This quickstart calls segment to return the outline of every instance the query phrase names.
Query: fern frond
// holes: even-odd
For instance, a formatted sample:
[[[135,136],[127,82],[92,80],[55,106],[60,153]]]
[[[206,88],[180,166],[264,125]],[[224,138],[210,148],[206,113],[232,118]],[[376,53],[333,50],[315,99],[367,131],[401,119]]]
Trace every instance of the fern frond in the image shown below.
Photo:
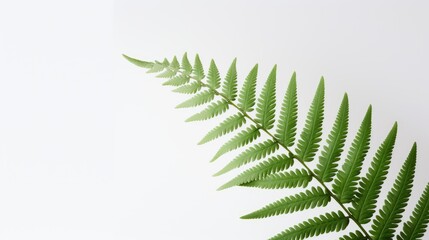
[[[197,54],[194,61],[193,73],[192,78],[196,80],[200,81],[205,78],[205,75],[202,63],[198,54]]]
[[[258,71],[258,64],[256,64],[249,73],[246,78],[240,92],[239,98],[239,102],[238,106],[245,112],[252,112],[255,104],[256,96],[256,82]]]
[[[396,123],[377,151],[365,176],[360,179],[363,163],[368,151],[371,135],[372,108],[370,106],[350,147],[344,163],[338,172],[338,163],[342,154],[348,129],[348,116],[349,108],[347,95],[344,96],[331,130],[323,147],[315,171],[307,162],[313,161],[320,147],[324,114],[324,78],[321,79],[311,104],[297,144],[295,144],[298,108],[296,78],[295,72],[290,81],[283,100],[274,135],[271,131],[275,123],[276,87],[276,66],[271,71],[258,98],[256,117],[250,116],[256,105],[256,85],[258,70],[257,63],[249,72],[239,93],[237,93],[237,79],[236,58],[232,62],[222,84],[219,70],[212,59],[206,76],[200,58],[196,54],[194,64],[191,65],[185,52],[180,64],[176,57],[171,60],[148,62],[124,56],[128,61],[153,73],[158,73],[158,78],[168,78],[163,85],[175,86],[174,92],[195,95],[178,105],[177,108],[192,107],[207,104],[206,108],[189,118],[188,121],[207,120],[225,112],[230,108],[234,108],[235,114],[227,118],[205,135],[200,144],[208,142],[236,130],[248,121],[253,124],[235,134],[216,152],[212,161],[229,152],[254,142],[264,133],[265,140],[244,149],[215,175],[219,175],[253,162],[262,161],[241,172],[219,188],[219,190],[235,186],[275,189],[306,187],[314,178],[319,186],[295,195],[291,195],[267,205],[263,208],[241,218],[261,218],[313,208],[326,206],[330,200],[334,200],[344,211],[328,213],[306,221],[284,231],[271,239],[302,239],[328,232],[344,230],[351,220],[356,224],[359,230],[343,235],[339,240],[359,240],[392,239],[401,219],[406,205],[410,196],[416,161],[416,146],[413,147],[384,203],[372,225],[371,235],[365,228],[365,224],[370,222],[376,207],[382,186],[386,178],[396,137],[397,127]],[[403,229],[397,236],[397,240],[413,240],[422,239],[429,222],[429,184],[416,206],[409,220],[404,224]],[[302,168],[288,170],[295,160],[300,163]],[[276,153],[281,146],[284,153]],[[264,159],[275,152],[276,155]],[[333,184],[324,184],[334,180]],[[295,145],[295,150],[290,149]],[[347,203],[352,203],[350,208]]]
[[[258,164],[258,165],[246,170],[231,180],[217,189],[221,190],[253,181],[262,179],[271,174],[279,172],[287,169],[293,165],[293,159],[283,154],[276,156],[274,156],[265,161]]]
[[[345,216],[342,212],[338,211],[325,214],[306,221],[294,226],[275,236],[269,239],[272,240],[298,240],[305,239],[311,237],[320,235],[326,233],[343,230],[348,226],[349,222],[349,218]]]
[[[187,53],[185,52],[182,58],[181,65],[182,69],[184,70],[184,74],[187,75],[191,74],[193,69],[191,64],[190,64],[189,60],[187,56]]]
[[[363,162],[369,149],[369,145],[371,134],[372,108],[370,105],[350,148],[345,162],[343,163],[342,168],[337,174],[332,187],[335,194],[342,203],[350,203],[354,196],[356,191],[360,173],[362,168]]]
[[[154,64],[153,62],[149,62],[136,59],[128,56],[124,54],[121,55],[125,58],[130,62],[137,66],[148,69],[152,68]]]
[[[265,218],[282,214],[293,213],[293,212],[325,206],[329,203],[330,199],[330,195],[323,190],[322,188],[318,187],[313,187],[311,189],[292,196],[283,198],[268,205],[256,211],[241,217],[243,219],[248,219]]]
[[[397,123],[395,123],[388,135],[377,151],[366,176],[360,181],[359,186],[357,190],[356,196],[356,200],[351,203],[353,203],[353,207],[351,211],[354,217],[361,223],[368,223],[373,215],[375,211],[378,196],[379,196],[381,189],[383,183],[386,178],[388,171],[396,138],[397,130]]]
[[[195,114],[187,119],[186,118],[186,122],[196,121],[200,121],[209,119],[219,115],[223,113],[229,108],[229,104],[224,100],[220,100],[216,102],[209,105],[207,108],[196,114]]]
[[[197,144],[203,144],[213,140],[228,133],[233,131],[238,128],[242,126],[246,121],[245,117],[240,113],[238,113],[234,115],[227,118],[221,123],[204,136],[203,139]]]
[[[374,239],[393,239],[395,231],[401,221],[402,214],[408,202],[410,196],[413,183],[416,162],[417,146],[414,144],[394,183],[394,185],[388,194],[383,207],[380,209],[378,214],[375,218],[370,232]]]
[[[289,147],[293,146],[295,139],[296,133],[297,117],[298,107],[297,94],[296,77],[296,73],[293,73],[292,77],[290,81],[282,104],[279,121],[278,122],[278,127],[276,133],[276,138],[278,138],[283,145]]]
[[[186,74],[179,74],[181,75],[177,75],[172,78],[168,80],[163,83],[164,86],[180,86],[185,84],[189,82],[190,80],[190,76]]]
[[[278,149],[279,147],[278,143],[272,140],[267,140],[263,142],[256,144],[245,151],[239,155],[230,162],[222,169],[213,176],[218,176],[230,171],[241,166],[250,162],[258,160],[272,153]]]
[[[234,137],[226,143],[223,145],[221,147],[214,156],[211,161],[213,161],[217,159],[224,154],[228,152],[236,149],[240,147],[248,144],[252,142],[261,135],[258,127],[257,127],[253,125],[239,133]]]
[[[199,106],[203,104],[205,104],[213,100],[215,95],[214,95],[213,91],[209,90],[207,90],[202,92],[176,106],[176,108],[187,108]]]
[[[422,239],[428,225],[429,221],[429,184],[427,184],[425,189],[411,215],[409,220],[404,225],[402,230],[398,236],[397,235],[397,240],[418,240]]]
[[[235,101],[235,100],[237,96],[237,76],[236,63],[236,59],[234,59],[227,72],[222,90],[222,92],[225,96],[225,97],[231,101]]]
[[[221,80],[219,71],[216,65],[214,60],[212,59],[210,63],[210,64],[207,76],[207,83],[210,88],[214,89],[218,89],[220,86],[220,82]]]
[[[361,231],[355,231],[357,232],[352,232],[347,235],[344,236],[339,239],[340,240],[367,240],[369,239],[360,232]]]
[[[194,82],[192,83],[188,83],[190,84],[183,85],[173,90],[173,92],[185,94],[193,94],[201,90],[202,84],[199,82]]]
[[[258,100],[256,116],[256,121],[258,121],[264,129],[271,129],[274,124],[275,111],[276,101],[276,74],[277,66],[275,65],[269,75]]]
[[[241,186],[261,188],[264,189],[278,189],[287,188],[306,187],[312,179],[312,175],[308,171],[304,169],[296,169],[298,170],[291,171],[272,174],[264,178],[246,183],[241,184]]]
[[[343,151],[344,144],[346,139],[348,127],[348,118],[349,106],[347,94],[344,95],[344,96],[333,127],[329,135],[327,140],[327,144],[324,148],[319,159],[319,163],[315,172],[319,179],[320,179],[324,182],[328,182],[332,181],[334,176],[337,171],[338,162]]]
[[[309,162],[313,160],[316,153],[319,147],[319,143],[321,140],[322,129],[322,125],[324,117],[324,79],[322,78],[319,84],[314,97],[306,120],[304,129],[301,134],[300,140],[298,141],[298,145],[296,151],[299,159],[305,162]]]

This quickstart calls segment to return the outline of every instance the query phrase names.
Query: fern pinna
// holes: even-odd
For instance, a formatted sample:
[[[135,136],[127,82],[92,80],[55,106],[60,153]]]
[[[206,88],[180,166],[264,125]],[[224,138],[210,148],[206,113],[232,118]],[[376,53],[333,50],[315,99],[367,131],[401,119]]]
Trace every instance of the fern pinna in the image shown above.
[[[281,110],[276,124],[276,66],[271,70],[259,96],[256,96],[258,64],[252,68],[245,79],[240,91],[238,90],[236,60],[234,59],[225,76],[223,81],[214,60],[211,61],[206,74],[198,54],[192,66],[185,52],[180,63],[176,57],[171,60],[148,62],[124,56],[127,60],[136,65],[148,69],[148,73],[158,73],[157,77],[167,79],[163,84],[175,87],[174,92],[186,94],[193,96],[176,107],[185,108],[207,105],[203,110],[189,117],[186,121],[199,121],[211,119],[234,108],[234,113],[205,135],[199,143],[203,144],[235,131],[234,136],[221,146],[212,159],[214,161],[226,153],[239,149],[245,149],[214,175],[220,175],[253,162],[260,161],[242,172],[223,185],[218,189],[223,189],[238,186],[272,189],[295,188],[306,188],[311,181],[317,181],[318,185],[291,196],[287,196],[242,217],[244,219],[264,218],[325,206],[332,201],[337,203],[341,210],[326,213],[293,226],[270,239],[287,239],[294,240],[303,239],[334,231],[345,231],[350,223],[356,224],[359,230],[346,233],[340,240],[383,239],[417,240],[422,239],[429,221],[429,185],[427,185],[408,221],[400,225],[402,216],[410,196],[416,164],[417,146],[414,144],[382,206],[376,214],[376,207],[383,183],[387,176],[397,133],[397,124],[395,123],[373,158],[369,168],[363,177],[362,167],[370,146],[372,109],[370,105],[366,113],[341,166],[340,161],[344,148],[348,130],[349,119],[349,105],[347,93],[344,95],[332,128],[322,147],[316,168],[310,168],[308,163],[315,160],[316,155],[322,143],[322,125],[324,118],[325,79],[321,79],[307,115],[304,128],[297,139],[297,117],[298,108],[296,74],[292,75],[281,105]],[[295,170],[288,169],[296,162],[300,165]],[[264,134],[267,140],[256,142],[261,139]]]

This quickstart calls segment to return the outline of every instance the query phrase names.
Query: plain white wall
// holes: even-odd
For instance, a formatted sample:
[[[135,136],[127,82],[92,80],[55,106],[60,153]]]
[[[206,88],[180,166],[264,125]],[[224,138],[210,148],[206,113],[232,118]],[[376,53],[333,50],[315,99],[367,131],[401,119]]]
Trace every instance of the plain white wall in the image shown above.
[[[240,216],[296,190],[267,191],[235,188],[220,192],[214,190],[234,174],[214,178],[210,176],[224,165],[231,155],[212,164],[207,163],[222,141],[201,146],[195,144],[216,122],[189,124],[182,121],[195,111],[173,109],[184,97],[172,93],[157,79],[125,61],[119,54],[126,53],[135,57],[151,60],[181,55],[186,51],[192,56],[198,52],[206,65],[213,57],[224,74],[233,57],[237,57],[240,81],[255,63],[260,63],[260,80],[264,79],[273,65],[278,64],[278,96],[280,100],[293,70],[297,72],[298,82],[301,126],[319,79],[323,75],[326,81],[326,114],[324,138],[331,126],[343,94],[348,91],[350,99],[350,132],[348,146],[369,104],[373,104],[373,132],[371,156],[396,119],[400,126],[390,173],[386,185],[390,187],[413,142],[419,142],[418,163],[413,196],[408,210],[412,209],[427,182],[429,130],[426,125],[429,121],[427,83],[429,29],[428,4],[424,1],[270,1],[76,1],[70,4],[55,1],[0,3],[0,13],[0,114],[0,239],[266,239],[310,215],[325,211],[317,210],[255,221],[239,220]],[[330,234],[316,239],[331,239],[339,234]],[[389,188],[385,187],[382,192],[383,198]]]

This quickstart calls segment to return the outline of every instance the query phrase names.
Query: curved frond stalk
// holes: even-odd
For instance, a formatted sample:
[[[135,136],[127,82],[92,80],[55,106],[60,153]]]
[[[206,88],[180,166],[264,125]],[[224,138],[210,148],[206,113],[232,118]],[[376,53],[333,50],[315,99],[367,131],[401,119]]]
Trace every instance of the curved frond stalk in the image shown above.
[[[214,161],[224,154],[231,151],[243,146],[244,146],[252,142],[260,136],[260,132],[258,127],[257,127],[253,125],[239,133],[220,148],[212,159],[212,163]]]
[[[343,230],[348,226],[349,222],[349,218],[339,211],[340,212],[335,212],[327,213],[301,223],[290,228],[279,234],[274,237],[270,238],[270,240],[299,240],[311,237],[320,235],[326,233]]]
[[[369,145],[371,134],[372,108],[370,105],[350,148],[345,162],[343,163],[342,168],[337,174],[332,187],[335,194],[339,200],[343,203],[349,203],[353,198],[355,194],[361,171],[363,163],[369,149]]]
[[[322,78],[319,84],[312,102],[305,124],[304,130],[302,131],[300,140],[298,142],[298,146],[296,150],[298,158],[305,162],[309,162],[313,160],[316,153],[319,147],[319,142],[321,141],[323,118],[324,120],[324,96],[325,92],[324,87],[324,79]]]
[[[165,64],[161,62],[159,62],[155,61],[157,62],[153,63],[152,67],[147,70],[147,73],[155,73],[163,71],[168,65],[169,64]]]
[[[202,92],[176,106],[176,108],[187,108],[199,106],[207,103],[213,100],[215,95],[214,94],[211,90],[206,90]]]
[[[252,69],[247,76],[241,89],[238,102],[239,102],[238,107],[244,112],[252,112],[255,104],[256,96],[256,83],[258,72],[258,64],[256,64]]]
[[[263,162],[245,171],[217,189],[221,190],[253,181],[262,179],[271,174],[279,172],[287,169],[293,165],[293,159],[283,154],[276,156],[274,156]]]
[[[429,222],[429,184],[427,184],[425,189],[411,215],[409,220],[404,225],[402,230],[398,236],[397,235],[397,240],[419,240],[423,239],[423,237]]]
[[[256,211],[241,217],[243,219],[248,219],[265,218],[282,214],[293,213],[293,212],[325,206],[329,203],[330,199],[330,195],[323,190],[322,188],[318,187],[313,187],[311,189],[292,196],[283,198],[268,205]]]
[[[312,179],[312,175],[306,170],[302,169],[297,169],[297,170],[272,174],[264,178],[246,183],[241,184],[240,186],[253,187],[265,189],[280,189],[287,188],[306,187]]]
[[[222,90],[222,92],[226,97],[228,99],[231,101],[235,101],[237,96],[237,76],[236,63],[237,59],[235,58],[232,63],[227,72]]]
[[[279,147],[278,143],[272,140],[267,140],[264,142],[256,144],[245,151],[239,155],[230,162],[222,169],[213,176],[218,176],[230,171],[234,169],[242,166],[253,161],[255,161],[265,157],[266,156],[276,151]]]
[[[377,200],[388,171],[390,164],[397,133],[397,123],[395,123],[388,135],[377,151],[366,176],[361,181],[356,196],[356,201],[353,201],[353,207],[351,211],[354,217],[362,224],[369,222],[375,211]]]
[[[224,100],[220,100],[216,102],[211,104],[205,109],[198,113],[186,119],[186,122],[196,121],[200,121],[209,119],[219,115],[223,113],[229,108],[229,104]]]
[[[294,145],[296,133],[297,118],[298,108],[296,76],[296,73],[294,72],[289,83],[283,102],[281,109],[280,116],[278,123],[278,127],[275,135],[284,146],[290,147]]]
[[[227,118],[203,137],[203,139],[197,144],[203,144],[213,140],[226,134],[235,130],[240,127],[246,122],[245,117],[240,113],[238,113],[234,115]]]
[[[375,218],[370,232],[374,239],[393,239],[395,231],[401,221],[402,214],[408,202],[411,192],[415,171],[417,148],[416,144],[414,144],[394,183],[394,185],[388,194],[383,207],[380,209],[378,214]]]
[[[218,89],[220,86],[220,80],[221,82],[220,74],[214,60],[212,59],[210,63],[210,64],[207,76],[207,83],[210,88],[214,89]]]
[[[275,65],[269,75],[260,95],[257,106],[256,119],[261,125],[265,129],[271,129],[274,124],[275,111],[276,101],[276,74],[277,66]]]
[[[369,239],[360,232],[361,231],[355,231],[357,232],[352,232],[347,235],[344,236],[339,239],[340,240],[367,240]]]
[[[327,144],[324,148],[319,159],[319,163],[315,172],[319,179],[325,182],[331,182],[337,171],[338,162],[342,153],[346,138],[347,134],[348,126],[348,118],[349,106],[347,94],[344,95],[344,96],[333,127],[329,135],[327,140]]]

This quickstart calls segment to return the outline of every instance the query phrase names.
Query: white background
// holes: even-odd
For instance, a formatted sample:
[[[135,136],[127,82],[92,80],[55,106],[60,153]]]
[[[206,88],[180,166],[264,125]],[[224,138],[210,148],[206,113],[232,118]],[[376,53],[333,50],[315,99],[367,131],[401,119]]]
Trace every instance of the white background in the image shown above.
[[[75,1],[71,2],[45,1],[2,1],[0,5],[0,239],[118,239],[265,239],[307,217],[325,211],[319,210],[255,221],[239,220],[240,216],[285,195],[288,191],[266,191],[236,188],[217,193],[216,188],[234,175],[211,177],[233,154],[211,165],[207,162],[222,141],[202,146],[195,144],[216,122],[186,124],[182,121],[195,111],[174,110],[174,106],[184,99],[161,86],[159,80],[123,60],[121,53],[149,60],[181,55],[186,51],[192,56],[199,52],[205,64],[214,57],[223,74],[233,58],[237,56],[240,82],[255,62],[260,64],[260,84],[274,64],[278,64],[278,96],[280,100],[293,70],[297,71],[301,125],[321,75],[326,79],[326,116],[324,137],[331,126],[343,94],[347,91],[350,98],[350,133],[347,146],[355,133],[368,105],[373,104],[373,132],[371,156],[396,119],[399,124],[398,138],[390,174],[382,193],[384,197],[414,140],[419,144],[417,172],[409,211],[413,207],[428,180],[429,138],[428,84],[429,54],[429,4],[425,1],[223,1]],[[333,239],[334,234],[316,239]]]

